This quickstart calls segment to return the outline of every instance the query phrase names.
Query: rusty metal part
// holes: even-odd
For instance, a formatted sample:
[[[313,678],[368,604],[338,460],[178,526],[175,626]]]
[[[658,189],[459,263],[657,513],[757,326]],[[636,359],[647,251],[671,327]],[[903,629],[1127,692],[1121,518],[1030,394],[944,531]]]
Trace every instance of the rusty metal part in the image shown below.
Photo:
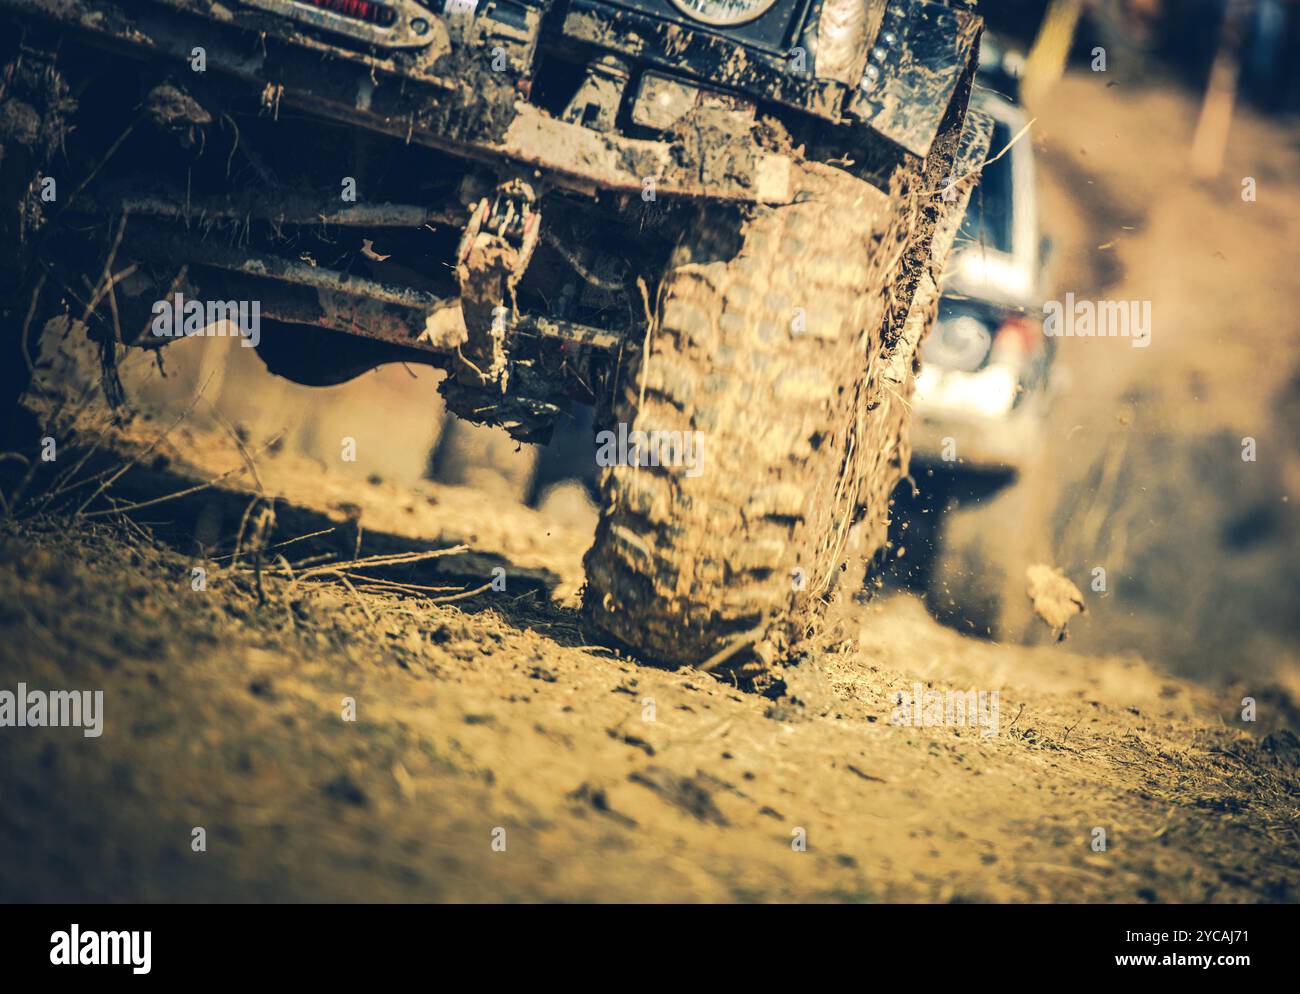
[[[131,256],[163,264],[187,264],[210,267],[258,281],[257,293],[266,316],[444,353],[456,349],[464,340],[463,326],[439,317],[456,308],[457,303],[413,288],[379,282],[298,261],[203,240],[192,235],[146,224],[131,225],[123,248]],[[288,297],[285,288],[295,288],[300,292]]]
[[[377,46],[392,48],[417,48],[429,45],[433,40],[433,13],[413,0],[360,0],[353,13],[349,13],[349,5],[343,2],[324,0],[237,0],[244,5],[281,16],[313,28],[332,32]]]
[[[474,209],[458,248],[456,274],[460,287],[460,304],[468,337],[460,356],[464,367],[456,373],[477,388],[494,387],[505,392],[509,369],[506,348],[507,315],[514,312],[514,292],[534,253],[540,230],[540,214],[534,209],[535,195],[531,186],[515,178],[500,185],[491,200],[484,198]]]
[[[449,354],[445,343],[432,336],[424,337],[422,329],[438,323],[425,316],[449,313],[453,310],[434,296],[423,310],[385,304],[361,294],[349,294],[320,291],[304,293],[299,286],[260,281],[247,292],[257,294],[263,315],[290,324],[314,326],[354,336],[406,346],[441,357]]]
[[[152,229],[137,224],[128,229],[124,251],[132,257],[165,265],[185,263],[224,271],[231,283],[223,285],[223,295],[256,294],[264,316],[291,323],[309,325],[411,347],[446,356],[465,342],[465,331],[456,299],[447,299],[413,288],[395,286],[295,261],[206,242],[180,232]],[[505,318],[508,332],[606,352],[616,351],[623,343],[623,337],[591,326],[530,314]]]
[[[532,187],[522,180],[513,179],[499,185],[492,198],[482,198],[472,210],[459,247],[457,261],[462,265],[470,256],[472,247],[481,234],[507,240],[519,254],[520,274],[527,265],[535,248],[538,236],[540,215],[534,208],[536,197]]]
[[[76,211],[106,215],[127,214],[186,221],[256,219],[278,224],[379,228],[417,228],[427,225],[461,226],[466,218],[461,206],[438,208],[396,203],[340,204],[337,196],[318,199],[277,190],[273,193],[247,192],[219,198],[187,198],[183,192],[171,197],[157,193],[122,193],[110,196],[82,195],[75,204]]]
[[[184,250],[184,257],[195,264],[214,266],[247,275],[349,296],[364,296],[375,302],[418,310],[429,308],[431,300],[435,310],[452,304],[414,288],[385,283],[269,254],[251,253],[243,248],[229,248],[208,242],[200,242],[185,251],[183,243],[175,247]]]
[[[563,113],[563,120],[568,123],[576,124],[601,133],[613,131],[620,104],[630,76],[629,68],[626,62],[617,56],[606,55],[593,60],[587,68],[584,79]]]
[[[562,321],[538,315],[522,314],[511,323],[511,331],[517,334],[560,340],[577,346],[609,352],[617,351],[625,342],[623,336],[597,328],[572,322]]]

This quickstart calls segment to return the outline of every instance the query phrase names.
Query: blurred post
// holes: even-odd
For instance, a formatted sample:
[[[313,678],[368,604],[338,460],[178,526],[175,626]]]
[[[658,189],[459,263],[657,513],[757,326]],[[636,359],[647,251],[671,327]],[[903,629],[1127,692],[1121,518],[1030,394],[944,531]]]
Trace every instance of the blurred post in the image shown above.
[[[1052,0],[1045,14],[1036,38],[1026,59],[1022,85],[1022,95],[1026,105],[1033,106],[1060,80],[1064,72],[1081,12],[1081,0]]]
[[[1250,4],[1228,0],[1219,33],[1219,40],[1190,152],[1191,171],[1197,179],[1213,179],[1222,169],[1233,113],[1240,71],[1239,51],[1242,35],[1243,14]]]

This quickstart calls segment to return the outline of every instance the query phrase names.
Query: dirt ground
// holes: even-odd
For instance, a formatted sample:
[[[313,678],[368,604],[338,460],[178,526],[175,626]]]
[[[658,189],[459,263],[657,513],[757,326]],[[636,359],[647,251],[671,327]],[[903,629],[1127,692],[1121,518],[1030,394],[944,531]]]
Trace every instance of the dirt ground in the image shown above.
[[[1236,720],[1238,693],[1212,693],[1161,675],[1138,659],[1083,657],[1052,647],[1025,649],[981,644],[936,626],[913,601],[844,609],[790,695],[807,704],[740,693],[697,671],[664,671],[588,647],[575,616],[532,590],[434,606],[398,593],[352,591],[336,583],[266,577],[262,605],[247,574],[212,575],[205,592],[191,590],[191,560],[107,523],[70,533],[61,521],[6,528],[0,572],[4,673],[31,686],[104,688],[104,734],[95,740],[72,728],[8,737],[0,814],[0,892],[9,900],[524,900],[1251,901],[1295,898],[1295,804],[1300,743],[1286,730],[1255,738]],[[893,695],[919,682],[938,689],[996,688],[1000,693],[1000,732],[893,725]],[[194,827],[206,829],[206,852],[190,851]],[[1106,831],[1106,851],[1092,851],[1095,829]]]
[[[623,657],[583,631],[575,606],[591,523],[584,513],[542,513],[477,491],[419,482],[437,422],[399,366],[339,391],[317,417],[302,415],[296,387],[261,394],[253,370],[233,374],[187,417],[149,412],[151,359],[123,377],[144,415],[111,429],[95,406],[58,411],[59,458],[0,528],[0,689],[103,689],[104,734],[88,739],[77,729],[4,729],[0,747],[0,899],[118,901],[1295,901],[1300,893],[1294,627],[1294,414],[1296,347],[1278,307],[1297,232],[1296,147],[1247,119],[1242,155],[1264,155],[1260,223],[1226,195],[1174,178],[1191,105],[1173,95],[1116,94],[1097,79],[1072,77],[1040,112],[1049,212],[1070,290],[1156,298],[1158,322],[1149,356],[1115,355],[1097,342],[1066,342],[1053,469],[1059,562],[1081,584],[1100,555],[1121,580],[1073,626],[1071,642],[1021,647],[978,641],[941,627],[908,595],[838,599],[822,636],[777,699],[741,692],[708,674]],[[997,732],[896,722],[896,694],[926,690],[997,692]],[[1233,479],[1241,434],[1261,437],[1256,476]],[[210,380],[198,358],[167,360],[191,391]],[[347,433],[380,461],[339,462],[334,437]],[[122,465],[131,468],[76,516],[77,506]],[[370,556],[406,557],[405,562],[336,566]],[[1258,721],[1242,721],[1243,697],[1257,701]],[[406,397],[404,414],[378,401]]]

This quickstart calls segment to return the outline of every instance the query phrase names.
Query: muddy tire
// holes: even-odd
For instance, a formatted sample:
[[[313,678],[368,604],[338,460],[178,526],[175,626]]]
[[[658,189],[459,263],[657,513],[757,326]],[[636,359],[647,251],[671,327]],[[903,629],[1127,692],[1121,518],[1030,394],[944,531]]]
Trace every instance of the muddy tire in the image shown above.
[[[849,528],[862,505],[882,523],[870,530],[878,544],[884,536],[885,501],[906,460],[905,405],[883,379],[890,362],[882,342],[882,325],[908,233],[910,192],[899,178],[889,194],[826,169],[795,204],[745,214],[707,207],[681,241],[661,285],[650,347],[626,368],[613,407],[613,430],[700,432],[704,446],[699,466],[613,465],[601,474],[603,512],[587,562],[586,612],[593,624],[650,659],[672,664],[700,664],[730,645],[758,643],[762,651],[784,652],[813,625],[844,561]]]

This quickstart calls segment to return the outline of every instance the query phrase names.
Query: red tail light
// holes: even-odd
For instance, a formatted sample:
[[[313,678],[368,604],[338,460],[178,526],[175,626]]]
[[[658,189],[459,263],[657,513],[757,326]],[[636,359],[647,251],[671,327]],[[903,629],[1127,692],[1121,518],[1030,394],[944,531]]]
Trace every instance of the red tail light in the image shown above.
[[[1031,319],[1023,315],[1011,315],[1005,319],[995,334],[992,350],[994,357],[1021,358],[1037,352],[1042,346],[1041,326]]]
[[[394,9],[372,0],[296,0],[300,2],[350,18],[381,26],[387,26],[393,23],[396,15]]]

